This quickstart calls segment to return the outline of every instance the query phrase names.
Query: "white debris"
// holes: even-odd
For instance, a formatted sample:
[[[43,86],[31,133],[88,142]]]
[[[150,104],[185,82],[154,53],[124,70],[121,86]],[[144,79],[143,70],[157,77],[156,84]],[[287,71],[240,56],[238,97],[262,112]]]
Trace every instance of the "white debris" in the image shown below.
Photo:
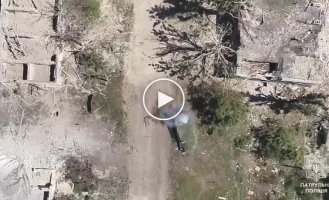
[[[9,198],[14,199],[24,199],[30,192],[30,184],[23,164],[21,163],[16,159],[12,157],[11,158],[4,156],[0,156],[0,199],[5,199]]]
[[[259,172],[261,169],[259,166],[256,166],[255,169],[255,171]]]

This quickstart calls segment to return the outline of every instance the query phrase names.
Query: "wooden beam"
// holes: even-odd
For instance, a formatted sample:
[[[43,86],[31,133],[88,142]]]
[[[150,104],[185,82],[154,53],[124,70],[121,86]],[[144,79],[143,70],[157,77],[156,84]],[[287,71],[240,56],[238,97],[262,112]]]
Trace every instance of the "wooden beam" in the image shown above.
[[[282,78],[282,80],[269,80],[264,77],[265,78],[260,78],[250,77],[241,75],[237,75],[234,77],[241,79],[253,81],[268,82],[278,83],[285,84],[302,85],[300,86],[310,87],[312,86],[321,84],[321,82],[308,80],[299,79],[287,78]]]
[[[7,36],[9,38],[16,38],[31,39],[38,39],[38,37],[30,35],[16,35],[18,36],[12,35],[4,35]]]
[[[57,63],[55,62],[51,62],[53,61],[47,62],[39,62],[28,60],[3,60],[2,63],[11,64],[26,64],[41,65],[53,65]]]

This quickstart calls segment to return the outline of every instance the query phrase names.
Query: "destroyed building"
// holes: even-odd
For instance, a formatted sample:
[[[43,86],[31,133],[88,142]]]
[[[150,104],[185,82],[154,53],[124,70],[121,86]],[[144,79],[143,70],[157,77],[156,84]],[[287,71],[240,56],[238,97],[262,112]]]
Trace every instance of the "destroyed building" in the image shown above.
[[[247,11],[243,11],[242,16],[242,20],[239,26],[241,34],[241,45],[238,54],[238,66],[237,75],[241,77],[253,80],[276,81],[308,85],[317,84],[323,76],[326,65],[318,51],[319,45],[319,34],[325,25],[327,16],[326,15],[325,6],[326,2],[322,1],[309,1],[299,0],[295,2],[291,1],[282,1],[271,3],[268,1],[262,0],[258,7],[255,8],[253,12]]]
[[[0,77],[1,83],[35,84],[48,87],[57,86],[60,84],[61,65],[62,56],[61,49],[54,39],[57,28],[58,16],[54,16],[54,10],[55,0],[48,1],[38,0],[1,0],[1,17],[0,21],[1,25],[0,37],[1,42],[0,63]]]
[[[55,170],[46,168],[32,168],[32,189],[34,193],[34,197],[40,199],[48,200],[53,199],[54,193],[55,195],[56,177]]]
[[[9,86],[16,85],[27,88],[31,85],[36,85],[41,88],[48,87],[58,87],[61,83],[61,73],[62,51],[60,44],[54,38],[57,33],[60,17],[55,14],[55,5],[58,0],[0,0],[0,26],[1,24],[0,39],[1,44],[0,51],[0,85],[13,89]],[[2,173],[0,179],[11,181],[5,184],[1,184],[0,199],[25,199],[29,196],[33,199],[50,199],[53,197],[56,184],[56,180],[54,176],[54,171],[47,168],[49,166],[41,166],[41,168],[26,168],[22,161],[12,158],[8,155],[0,155],[2,163]]]

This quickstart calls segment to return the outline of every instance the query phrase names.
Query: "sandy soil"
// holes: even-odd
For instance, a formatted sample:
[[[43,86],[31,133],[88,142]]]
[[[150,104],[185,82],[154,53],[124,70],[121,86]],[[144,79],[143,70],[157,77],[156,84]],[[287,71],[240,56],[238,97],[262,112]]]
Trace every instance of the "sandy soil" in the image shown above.
[[[151,8],[152,6],[161,2],[160,0],[134,0],[134,11],[135,17],[134,30],[132,36],[132,51],[128,58],[127,64],[126,87],[126,102],[129,125],[128,139],[131,150],[128,162],[129,178],[129,199],[148,199],[152,200],[159,199],[167,199],[169,186],[168,182],[168,169],[170,150],[170,139],[166,128],[159,123],[151,121],[149,125],[145,128],[143,120],[146,115],[142,105],[142,93],[147,84],[162,75],[153,70],[148,64],[154,62],[153,57],[157,44],[151,33],[153,23],[150,19],[147,10]]]

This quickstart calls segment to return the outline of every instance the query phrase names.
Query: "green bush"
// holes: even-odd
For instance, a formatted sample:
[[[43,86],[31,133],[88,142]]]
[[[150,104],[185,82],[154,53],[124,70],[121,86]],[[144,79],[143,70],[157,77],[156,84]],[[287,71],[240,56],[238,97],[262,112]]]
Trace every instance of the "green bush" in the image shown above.
[[[327,110],[327,108],[325,104],[325,102],[328,97],[327,95],[319,94],[315,93],[311,93],[296,100],[295,105],[296,108],[305,115],[307,116],[311,115],[315,115],[318,111],[319,109],[326,110]]]
[[[74,192],[80,195],[83,192],[92,192],[96,187],[96,181],[97,179],[95,175],[93,174],[90,162],[87,160],[80,160],[74,157],[68,157],[65,163],[65,179],[67,180],[71,180],[74,184]]]
[[[235,125],[240,122],[247,118],[248,108],[244,102],[243,95],[235,91],[225,88],[223,85],[215,83],[212,84],[202,83],[196,86],[189,86],[188,91],[189,100],[192,105],[192,109],[196,110],[199,118],[202,124],[206,125],[215,126],[220,126],[222,127]]]
[[[100,4],[99,0],[87,0],[83,1],[84,3],[84,5],[82,7],[83,11],[90,17],[92,18],[90,19],[97,19],[99,18],[101,13],[100,10]]]
[[[98,0],[67,0],[69,1],[64,1],[64,9],[65,9],[69,12],[74,13],[74,15],[82,20],[86,20],[84,19],[91,20],[95,20],[99,18],[101,14],[100,5],[100,1]]]
[[[284,183],[285,195],[286,199],[289,199],[296,198],[296,194],[298,197],[302,197],[303,200],[307,200],[320,199],[320,194],[308,193],[305,192],[305,188],[301,187],[300,184],[302,183],[306,183],[313,182],[313,181],[306,178],[306,175],[304,171],[299,169],[293,169],[291,170],[281,171],[282,174],[284,178]]]
[[[82,52],[79,52],[76,56],[77,63],[79,64],[80,68],[85,79],[85,80],[93,85],[100,82],[107,82],[112,74],[112,70],[113,71],[106,61],[104,59],[103,55],[99,53],[97,53],[93,51],[86,51]]]
[[[276,99],[274,98],[275,101],[271,104],[270,108],[274,109],[278,114],[283,109],[284,113],[288,113],[293,110],[298,110],[302,113],[307,116],[316,114],[317,113],[319,109],[326,110],[327,110],[327,108],[325,104],[325,102],[329,95],[325,95],[316,93],[311,93],[304,96],[299,97],[291,100]]]
[[[319,110],[319,106],[312,104],[299,104],[296,106],[298,110],[302,113],[307,116],[309,116],[317,114],[318,110]]]
[[[216,117],[220,124],[225,125],[234,125],[246,118],[246,115],[248,111],[248,109],[246,105],[243,101],[243,96],[240,94],[234,91],[228,90],[230,91],[223,91],[222,93],[218,93],[218,107],[216,110]]]
[[[255,128],[254,126],[251,130],[256,140],[258,146],[256,152],[260,156],[262,157],[275,159],[281,162],[291,162],[297,165],[300,165],[303,159],[303,152],[296,144],[296,140],[297,136],[303,137],[303,135],[298,127],[293,126],[282,121],[270,119],[264,121],[262,126]]]
[[[252,138],[251,135],[243,134],[245,135],[240,135],[235,137],[233,140],[234,147],[238,148],[243,149],[249,144],[250,144]]]

